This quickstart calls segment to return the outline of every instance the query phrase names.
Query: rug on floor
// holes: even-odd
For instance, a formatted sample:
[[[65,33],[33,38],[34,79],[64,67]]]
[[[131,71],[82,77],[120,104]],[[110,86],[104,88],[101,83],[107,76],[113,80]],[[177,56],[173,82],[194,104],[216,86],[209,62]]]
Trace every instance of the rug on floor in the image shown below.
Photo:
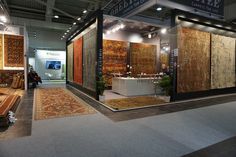
[[[141,97],[136,97],[126,98],[116,99],[106,100],[105,103],[108,106],[116,110],[121,110],[135,108],[150,106],[155,105],[162,105],[166,102],[165,101],[157,97],[151,96],[139,96]]]
[[[35,89],[35,120],[41,120],[45,119],[58,118],[70,116],[83,115],[91,114],[96,113],[96,111],[82,100],[73,94],[69,91],[67,89],[58,87],[50,88],[49,88],[42,87],[40,88]]]
[[[22,97],[23,96],[25,91],[20,89],[15,89],[8,87],[3,87],[5,88],[0,88],[0,95],[18,95]]]

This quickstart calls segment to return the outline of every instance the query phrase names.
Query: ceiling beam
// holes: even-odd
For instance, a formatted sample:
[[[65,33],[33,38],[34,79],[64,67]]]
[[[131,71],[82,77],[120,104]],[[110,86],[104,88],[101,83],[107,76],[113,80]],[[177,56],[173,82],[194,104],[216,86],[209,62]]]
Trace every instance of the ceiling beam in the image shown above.
[[[52,21],[53,13],[53,9],[55,4],[55,0],[47,0],[46,13],[45,15],[46,21],[51,22]]]
[[[53,22],[41,21],[39,20],[29,19],[17,17],[11,17],[12,23],[13,25],[17,25],[31,27],[35,27],[48,29],[63,30],[63,31],[67,30],[70,26],[71,25],[58,23]]]
[[[64,11],[54,7],[52,7],[52,9],[65,15],[71,18],[76,19],[76,17]],[[33,0],[40,4],[47,6],[47,3],[41,0]]]
[[[45,11],[43,10],[36,9],[24,7],[15,5],[9,5],[9,7],[11,10],[14,9],[26,11],[33,12],[41,13],[45,13]]]

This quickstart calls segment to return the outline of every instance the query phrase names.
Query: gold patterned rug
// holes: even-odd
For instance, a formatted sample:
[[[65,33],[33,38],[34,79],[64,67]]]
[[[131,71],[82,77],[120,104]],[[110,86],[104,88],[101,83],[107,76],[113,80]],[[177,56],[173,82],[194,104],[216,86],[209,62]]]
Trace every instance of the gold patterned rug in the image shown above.
[[[139,97],[134,97],[128,98],[116,99],[106,100],[105,103],[108,106],[116,110],[121,110],[134,108],[150,106],[155,105],[162,105],[166,103],[165,101],[157,97],[151,96],[141,96]]]
[[[69,91],[67,89],[58,87],[50,88],[44,88],[43,87],[35,89],[35,120],[41,120],[45,119],[58,118],[70,116],[83,115],[92,114],[96,113],[96,111],[82,100],[73,94]]]

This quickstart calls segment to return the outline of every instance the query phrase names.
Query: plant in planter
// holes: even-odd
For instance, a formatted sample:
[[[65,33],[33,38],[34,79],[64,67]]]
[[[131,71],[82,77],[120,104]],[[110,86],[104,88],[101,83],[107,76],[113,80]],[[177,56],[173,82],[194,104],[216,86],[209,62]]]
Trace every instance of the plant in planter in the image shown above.
[[[97,88],[99,96],[99,101],[104,102],[105,100],[104,91],[106,87],[106,85],[103,77],[99,77],[97,83]]]
[[[164,101],[165,100],[167,102],[171,101],[170,100],[170,96],[169,96],[171,91],[172,85],[171,84],[171,80],[170,76],[166,75],[165,74],[159,82],[159,85],[165,93]]]

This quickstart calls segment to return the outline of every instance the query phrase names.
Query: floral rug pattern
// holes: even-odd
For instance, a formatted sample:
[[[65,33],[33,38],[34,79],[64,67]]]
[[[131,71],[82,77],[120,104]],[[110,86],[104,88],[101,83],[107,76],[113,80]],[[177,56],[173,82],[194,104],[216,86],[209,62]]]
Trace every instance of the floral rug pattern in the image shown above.
[[[76,96],[71,93],[71,92],[64,88],[56,87],[58,88],[39,88],[35,89],[35,120],[39,120],[64,117],[70,116],[83,115],[92,114],[96,113],[96,111],[82,100]]]

